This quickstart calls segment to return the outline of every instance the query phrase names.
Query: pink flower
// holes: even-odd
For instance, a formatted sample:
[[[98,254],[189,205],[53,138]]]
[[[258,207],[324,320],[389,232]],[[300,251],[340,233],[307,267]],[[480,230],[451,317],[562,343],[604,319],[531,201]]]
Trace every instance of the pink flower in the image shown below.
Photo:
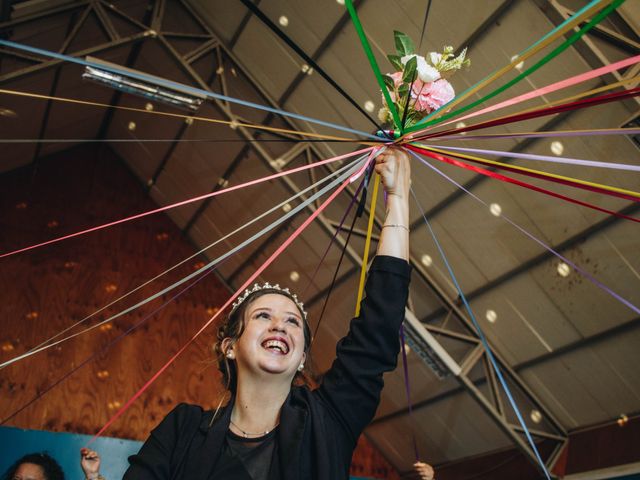
[[[394,90],[388,92],[393,103],[397,102],[396,101],[396,96],[398,89],[402,84],[402,79],[403,73],[402,71],[398,71],[388,75],[393,79],[394,83]],[[383,93],[383,104],[387,105],[386,104],[386,101]]]
[[[454,89],[447,80],[440,79],[433,82],[425,83],[417,78],[412,87],[411,96],[414,101],[414,109],[419,112],[424,112],[428,113],[432,111],[436,110],[453,99],[455,95]]]

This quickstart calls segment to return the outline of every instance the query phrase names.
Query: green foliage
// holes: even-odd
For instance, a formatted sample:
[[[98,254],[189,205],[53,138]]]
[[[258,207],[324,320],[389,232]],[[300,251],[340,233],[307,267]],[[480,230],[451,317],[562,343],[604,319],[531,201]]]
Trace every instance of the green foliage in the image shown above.
[[[412,83],[417,75],[417,59],[415,56],[410,59],[406,63],[402,78],[403,82],[408,83]]]
[[[403,33],[398,31],[394,31],[394,37],[395,45],[398,55],[401,57],[408,55],[414,54],[415,50],[415,47],[410,37]]]
[[[401,62],[401,56],[397,55],[387,55],[387,58],[395,70],[396,71],[400,71],[404,68]]]

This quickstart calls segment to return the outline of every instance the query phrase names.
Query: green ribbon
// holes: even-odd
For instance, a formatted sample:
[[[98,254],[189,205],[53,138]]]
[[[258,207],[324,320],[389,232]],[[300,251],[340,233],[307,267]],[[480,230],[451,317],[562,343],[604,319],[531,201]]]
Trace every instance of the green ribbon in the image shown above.
[[[359,38],[366,55],[380,87],[388,107],[391,112],[396,128],[401,129],[402,125],[401,120],[393,102],[392,101],[386,86],[374,55],[372,51],[354,6],[353,5],[352,0],[346,0],[346,5]]]
[[[626,0],[616,0],[604,9],[577,32],[534,65],[507,83],[478,100],[457,110],[448,113],[434,120],[428,121],[436,112],[433,112],[422,120],[413,126],[408,128],[405,133],[409,133],[438,123],[448,119],[466,111],[496,96],[520,81],[557,56],[582,37],[586,33],[625,1]],[[562,27],[560,24],[554,31]],[[550,32],[546,37],[554,32]],[[584,7],[588,8],[591,4]],[[534,46],[530,46],[528,50]],[[579,12],[574,15],[579,15]],[[569,18],[565,23],[570,20]]]

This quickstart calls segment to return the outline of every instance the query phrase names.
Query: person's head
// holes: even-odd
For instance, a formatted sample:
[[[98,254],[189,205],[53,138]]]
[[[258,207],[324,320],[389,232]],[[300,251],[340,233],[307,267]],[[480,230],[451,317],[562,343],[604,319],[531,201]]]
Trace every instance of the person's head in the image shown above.
[[[17,460],[7,471],[2,478],[2,480],[64,480],[65,476],[63,471],[59,464],[49,455],[45,453],[30,453]]]
[[[262,285],[256,285],[238,298],[226,319],[219,327],[214,350],[224,385],[235,395],[238,373],[244,371],[249,374],[269,373],[292,381],[297,378],[302,378],[308,365],[309,349],[311,345],[311,334],[303,304],[286,289],[266,283]]]

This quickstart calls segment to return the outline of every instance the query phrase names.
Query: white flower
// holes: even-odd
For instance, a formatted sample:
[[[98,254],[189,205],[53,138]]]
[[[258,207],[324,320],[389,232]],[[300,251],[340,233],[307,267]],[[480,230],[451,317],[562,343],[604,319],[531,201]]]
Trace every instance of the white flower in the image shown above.
[[[429,53],[430,63],[435,66],[439,64],[442,59],[442,54],[440,54],[435,52],[431,52]]]
[[[439,71],[433,67],[429,65],[424,57],[413,54],[414,55],[406,55],[401,58],[401,62],[404,66],[411,58],[416,57],[417,61],[417,66],[418,78],[425,83],[429,83],[439,79],[440,75]]]

